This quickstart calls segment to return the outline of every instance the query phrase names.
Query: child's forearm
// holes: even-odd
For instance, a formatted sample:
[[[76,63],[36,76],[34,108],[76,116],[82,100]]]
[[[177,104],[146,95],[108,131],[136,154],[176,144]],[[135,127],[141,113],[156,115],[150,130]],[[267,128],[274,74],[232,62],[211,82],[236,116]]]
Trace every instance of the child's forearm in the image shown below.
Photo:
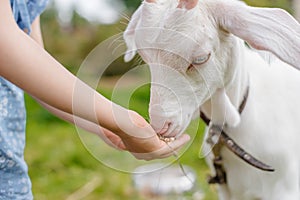
[[[78,127],[90,132],[94,133],[98,135],[101,135],[101,127],[98,125],[89,121],[87,121],[83,119],[55,108],[37,99],[36,100],[38,103],[51,113],[63,120],[71,123],[78,126]]]
[[[62,119],[73,124],[82,129],[91,133],[93,133],[97,135],[103,139],[107,144],[115,148],[120,149],[125,149],[125,147],[123,143],[119,137],[110,131],[106,129],[103,128],[97,124],[91,122],[75,116],[57,109],[37,99],[35,100],[40,103],[43,107],[53,114]]]

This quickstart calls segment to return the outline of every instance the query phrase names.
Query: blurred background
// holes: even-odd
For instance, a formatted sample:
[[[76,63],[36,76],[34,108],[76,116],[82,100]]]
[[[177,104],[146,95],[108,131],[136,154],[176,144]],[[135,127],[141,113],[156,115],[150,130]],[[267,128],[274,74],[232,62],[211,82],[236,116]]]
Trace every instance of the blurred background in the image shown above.
[[[90,154],[81,142],[75,127],[54,117],[38,105],[28,94],[26,100],[28,116],[26,157],[29,167],[29,172],[32,180],[34,196],[36,200],[51,199],[65,199],[70,200],[85,199],[90,200],[99,199],[104,200],[131,199],[135,200],[150,199],[163,199],[165,198],[149,195],[142,195],[134,189],[130,174],[117,171],[103,165]],[[50,0],[49,6],[41,17],[43,35],[46,49],[69,70],[75,74],[86,57],[94,47],[111,36],[121,33],[125,28],[132,13],[140,4],[141,0]],[[206,185],[206,176],[209,172],[203,158],[199,158],[199,151],[202,140],[203,125],[201,121],[195,123],[200,126],[196,137],[188,150],[180,159],[182,163],[190,166],[195,169],[197,176],[197,186],[205,192],[205,200],[216,200],[216,188]],[[140,63],[138,59],[128,63],[124,63],[121,57],[109,66],[105,72],[99,92],[110,98],[115,83],[122,75]],[[282,7],[300,19],[300,0],[246,0],[248,4],[255,6]],[[129,108],[134,109],[148,119],[149,84],[135,91],[132,97]],[[135,76],[126,81],[130,86],[135,80]],[[126,86],[123,90],[126,94]]]

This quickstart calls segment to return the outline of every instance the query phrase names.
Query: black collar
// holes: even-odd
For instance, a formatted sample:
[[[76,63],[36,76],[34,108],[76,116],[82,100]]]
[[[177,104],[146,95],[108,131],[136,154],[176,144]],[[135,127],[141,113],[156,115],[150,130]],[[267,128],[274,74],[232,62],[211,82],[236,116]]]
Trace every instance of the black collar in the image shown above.
[[[242,148],[232,139],[228,135],[223,129],[223,127],[212,124],[210,119],[200,110],[200,116],[201,118],[209,128],[208,137],[207,142],[211,145],[213,154],[214,154],[214,158],[213,162],[216,174],[214,177],[210,176],[208,182],[210,184],[226,184],[227,180],[226,179],[226,173],[223,166],[223,160],[221,154],[221,150],[223,146],[227,147],[228,149],[236,155],[247,163],[258,169],[271,172],[276,171],[270,166],[265,164],[257,159],[247,152]],[[248,86],[245,93],[244,97],[239,107],[239,113],[242,113],[246,105],[249,94],[249,86]],[[218,138],[217,142],[213,142],[212,138],[217,136]]]

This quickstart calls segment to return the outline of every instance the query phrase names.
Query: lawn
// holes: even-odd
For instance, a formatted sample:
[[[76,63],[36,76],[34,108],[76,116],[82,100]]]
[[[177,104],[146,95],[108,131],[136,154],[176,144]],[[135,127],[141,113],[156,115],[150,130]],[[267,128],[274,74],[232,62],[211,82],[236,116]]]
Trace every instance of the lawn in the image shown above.
[[[97,139],[92,134],[80,132],[73,126],[54,117],[42,108],[30,97],[26,95],[26,101],[28,113],[27,134],[27,146],[25,155],[29,166],[29,173],[32,180],[34,197],[38,200],[51,199],[60,199],[75,200],[79,199],[94,200],[94,199],[109,200],[125,199],[132,200],[169,199],[171,198],[153,197],[143,195],[136,191],[132,183],[131,174],[123,171],[129,171],[139,164],[146,164],[146,162],[138,161],[132,158],[128,158],[128,154],[114,150]],[[200,189],[204,191],[206,196],[204,200],[212,200],[216,199],[215,188],[206,184],[206,177],[209,172],[203,158],[199,158],[199,152],[202,140],[203,124],[195,120],[189,128],[190,133],[194,139],[192,143],[181,156],[180,161],[183,165],[191,166],[197,172],[197,184],[196,189]],[[129,107],[137,111],[147,118],[147,106],[149,99],[149,86],[144,86],[135,91],[130,100]],[[100,92],[109,98],[112,94],[112,90],[104,87]],[[127,88],[121,88],[119,96],[127,92]],[[90,144],[89,140],[96,141],[96,143]],[[173,165],[179,165],[175,161]]]

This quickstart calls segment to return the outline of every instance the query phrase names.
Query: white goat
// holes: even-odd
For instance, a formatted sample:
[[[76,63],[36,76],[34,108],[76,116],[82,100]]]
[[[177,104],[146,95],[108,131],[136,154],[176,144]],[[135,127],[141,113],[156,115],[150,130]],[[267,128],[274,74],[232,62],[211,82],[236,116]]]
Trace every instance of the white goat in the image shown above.
[[[164,0],[145,0],[133,16],[124,35],[128,50],[125,56],[126,61],[132,59],[137,51],[150,67],[152,80],[150,106],[149,110],[151,119],[151,123],[158,133],[165,137],[178,136],[184,131],[195,114],[199,115],[200,108],[212,120],[212,124],[222,125],[225,118],[225,124],[224,128],[227,134],[256,157],[275,168],[275,172],[265,172],[246,164],[226,148],[222,148],[223,166],[227,175],[227,183],[218,185],[219,198],[223,200],[300,200],[300,192],[300,73],[294,68],[300,68],[298,61],[300,57],[300,24],[286,12],[280,9],[250,7],[237,0]],[[246,46],[244,40],[253,48],[260,50],[266,50],[279,57],[270,64],[263,59],[259,54]],[[248,87],[249,93],[245,107],[240,116],[238,109],[244,97]]]

